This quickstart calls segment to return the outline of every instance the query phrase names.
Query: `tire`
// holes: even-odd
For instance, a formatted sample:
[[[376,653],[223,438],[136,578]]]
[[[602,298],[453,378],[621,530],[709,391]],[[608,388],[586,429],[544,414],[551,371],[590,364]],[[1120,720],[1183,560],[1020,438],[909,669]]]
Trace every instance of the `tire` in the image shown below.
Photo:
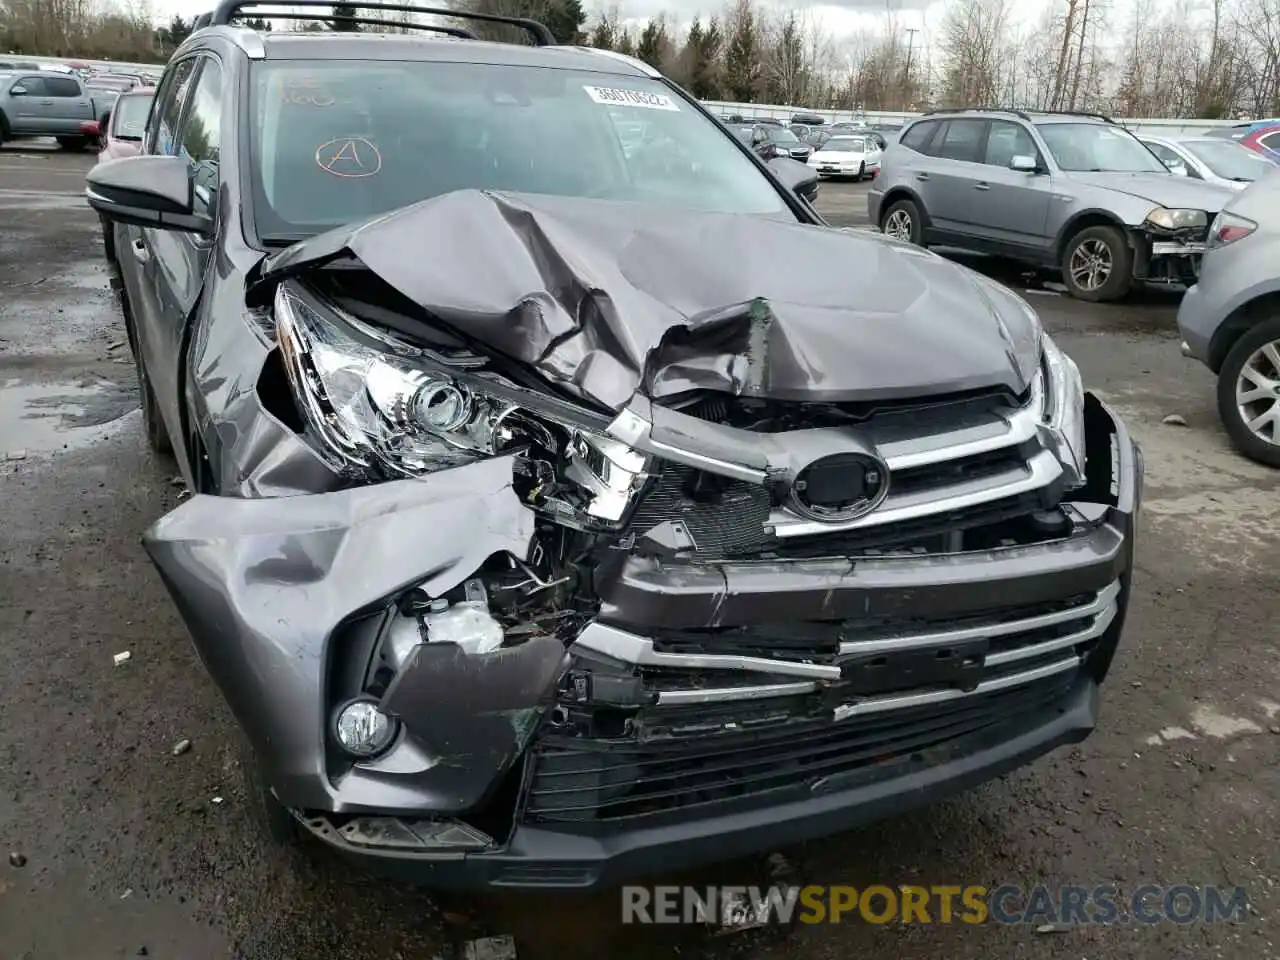
[[[1219,372],[1217,387],[1217,401],[1220,418],[1233,445],[1248,458],[1271,467],[1280,468],[1280,421],[1260,427],[1275,439],[1270,441],[1250,428],[1247,417],[1268,413],[1280,417],[1280,316],[1273,316],[1249,329],[1231,348]],[[1262,391],[1258,379],[1272,380],[1275,385],[1268,401],[1266,393],[1245,405],[1243,415],[1237,394],[1238,386],[1243,378],[1248,387]],[[1246,367],[1254,372],[1255,378],[1244,377]]]
[[[100,217],[100,221],[103,234],[103,240],[105,256],[109,264],[116,264],[116,255],[114,233],[114,229],[111,223],[104,217]]]
[[[257,760],[247,740],[241,733],[240,765],[245,789],[245,806],[256,825],[271,842],[281,847],[294,847],[302,837],[302,829],[292,814],[278,799],[267,784]]]
[[[61,136],[56,138],[57,142],[63,149],[74,152],[79,152],[84,150],[89,146],[90,138],[81,136],[77,137]]]
[[[1061,262],[1063,281],[1072,297],[1091,302],[1104,302],[1118,299],[1128,293],[1132,286],[1133,252],[1124,235],[1118,228],[1109,226],[1094,226],[1085,228],[1073,236],[1065,245]]]
[[[884,234],[908,241],[913,244],[923,246],[923,226],[921,213],[916,203],[908,199],[903,199],[895,202],[886,210],[881,219],[880,228]]]
[[[164,425],[146,369],[143,353],[134,328],[132,312],[128,302],[127,288],[121,288],[121,300],[129,341],[132,346],[139,389],[139,401],[143,417],[143,427],[149,448],[157,455],[167,457],[173,455],[173,447]]]

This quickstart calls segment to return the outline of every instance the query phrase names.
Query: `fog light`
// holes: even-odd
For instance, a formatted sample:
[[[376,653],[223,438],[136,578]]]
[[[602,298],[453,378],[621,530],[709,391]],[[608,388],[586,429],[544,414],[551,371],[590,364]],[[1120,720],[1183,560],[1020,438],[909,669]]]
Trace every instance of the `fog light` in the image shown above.
[[[358,757],[367,758],[377,755],[389,747],[395,735],[395,723],[392,718],[382,712],[374,702],[367,700],[357,700],[346,705],[337,712],[335,724],[335,735],[338,742],[346,751]]]

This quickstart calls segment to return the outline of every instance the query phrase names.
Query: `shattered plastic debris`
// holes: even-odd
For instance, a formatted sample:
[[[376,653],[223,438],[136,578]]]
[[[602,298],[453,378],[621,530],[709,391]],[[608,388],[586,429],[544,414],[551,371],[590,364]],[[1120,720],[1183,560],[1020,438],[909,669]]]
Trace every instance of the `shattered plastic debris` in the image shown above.
[[[27,862],[26,856],[20,852],[14,851],[9,853],[9,862],[12,867],[17,868],[21,868],[25,866]]]
[[[8,452],[6,455],[6,459],[10,461],[18,461],[25,460],[27,456],[27,451],[23,449],[17,449]]]
[[[464,944],[462,955],[463,960],[516,960],[516,949],[514,939],[510,936],[502,936],[481,938],[469,941]]]
[[[1176,414],[1171,414],[1166,416],[1162,419],[1162,423],[1166,425],[1180,426],[1184,427],[1188,425],[1186,419],[1180,415]]]
[[[131,653],[128,651],[123,651],[115,654],[113,657],[114,664],[117,666],[121,666],[131,660]]]
[[[191,750],[192,744],[189,739],[182,739],[175,744],[172,749],[173,756],[179,756]]]

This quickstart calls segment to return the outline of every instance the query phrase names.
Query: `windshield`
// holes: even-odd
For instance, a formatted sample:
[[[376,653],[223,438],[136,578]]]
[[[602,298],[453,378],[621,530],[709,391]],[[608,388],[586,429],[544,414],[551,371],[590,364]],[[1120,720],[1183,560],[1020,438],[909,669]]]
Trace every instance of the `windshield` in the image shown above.
[[[119,139],[130,140],[138,140],[142,138],[152,101],[152,95],[126,95],[118,98],[112,110],[111,135]]]
[[[1196,140],[1183,142],[1182,146],[1207,166],[1215,175],[1238,182],[1252,182],[1276,167],[1270,160],[1238,143],[1227,140]]]
[[[822,148],[823,152],[837,152],[858,153],[865,152],[866,148],[865,138],[836,136],[831,138],[824,143]]]
[[[776,128],[765,126],[770,141],[778,143],[796,143],[800,142],[797,136],[789,130],[784,128]]]
[[[1078,172],[1154,172],[1168,175],[1169,171],[1155,155],[1131,134],[1121,128],[1101,123],[1052,123],[1039,125],[1038,129],[1053,159],[1062,170]]]
[[[250,155],[258,232],[265,238],[297,238],[457,190],[476,189],[641,202],[728,213],[777,214],[789,211],[780,193],[725,133],[662,83],[645,78],[523,66],[438,62],[276,61],[253,65]]]

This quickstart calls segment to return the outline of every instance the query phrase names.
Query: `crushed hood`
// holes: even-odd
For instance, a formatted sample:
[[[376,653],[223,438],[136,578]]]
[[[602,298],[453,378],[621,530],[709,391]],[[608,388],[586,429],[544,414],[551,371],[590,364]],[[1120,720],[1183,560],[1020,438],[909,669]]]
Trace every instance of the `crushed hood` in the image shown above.
[[[932,254],[876,235],[755,216],[718,214],[611,201],[458,191],[302,241],[265,261],[258,283],[267,283],[349,255],[456,332],[531,367],[571,392],[618,411],[637,390],[655,400],[696,389],[778,399],[843,402],[913,397],[999,387],[1021,394],[1034,370],[1038,332],[1035,318],[1012,293]]]
[[[1233,197],[1234,191],[1223,186],[1174,175],[1158,173],[1083,172],[1071,174],[1071,178],[1080,182],[1125,193],[1170,209],[1193,209],[1216,213]]]

